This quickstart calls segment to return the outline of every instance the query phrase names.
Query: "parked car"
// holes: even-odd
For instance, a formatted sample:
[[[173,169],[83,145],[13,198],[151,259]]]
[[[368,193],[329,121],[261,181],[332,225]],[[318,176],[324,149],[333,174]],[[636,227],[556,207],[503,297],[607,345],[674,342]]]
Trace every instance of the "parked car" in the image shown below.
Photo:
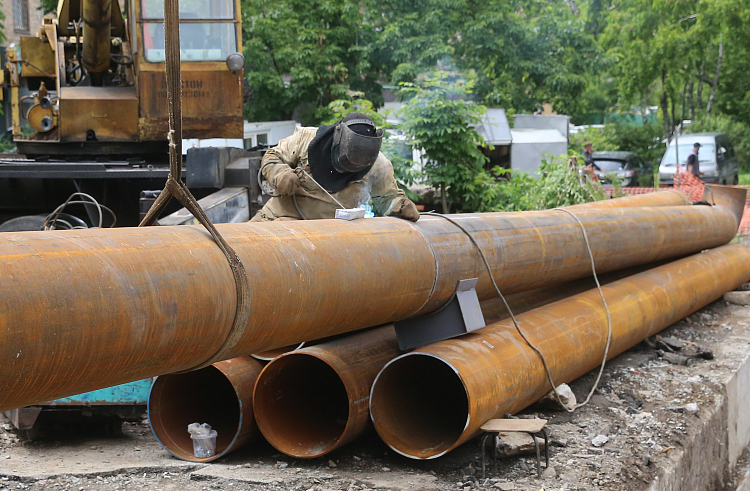
[[[594,171],[603,184],[612,184],[613,179],[620,180],[622,187],[633,186],[653,186],[653,165],[646,164],[636,153],[621,151],[601,151],[593,153],[592,158],[594,164],[601,170]]]
[[[723,133],[698,133],[678,136],[678,146],[673,139],[660,162],[659,173],[660,184],[670,185],[674,183],[674,175],[676,171],[676,163],[679,159],[681,170],[685,171],[687,159],[695,143],[701,143],[699,154],[699,168],[702,181],[730,185],[739,183],[739,164],[732,144],[728,136]]]

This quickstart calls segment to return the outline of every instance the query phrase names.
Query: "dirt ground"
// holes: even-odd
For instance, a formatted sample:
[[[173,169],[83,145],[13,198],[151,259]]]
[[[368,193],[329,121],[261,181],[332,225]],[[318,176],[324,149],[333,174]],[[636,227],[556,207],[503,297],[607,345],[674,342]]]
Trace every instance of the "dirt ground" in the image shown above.
[[[245,447],[212,464],[197,465],[172,458],[153,437],[146,421],[125,424],[120,437],[110,437],[95,428],[68,427],[58,428],[37,441],[22,440],[5,419],[0,419],[0,490],[118,490],[133,489],[194,491],[210,489],[331,491],[394,490],[591,490],[646,490],[659,470],[672,464],[676,452],[698,431],[722,396],[722,383],[750,350],[750,308],[718,301],[661,333],[667,343],[656,338],[643,343],[610,361],[592,404],[571,414],[533,405],[522,414],[547,418],[553,441],[550,466],[541,480],[536,477],[534,458],[528,456],[504,458],[481,479],[481,455],[478,438],[442,458],[425,462],[409,460],[392,452],[373,433],[323,458],[304,461],[282,456],[265,442]],[[734,473],[711,485],[718,491],[732,489],[747,464],[744,456]],[[580,401],[584,399],[596,375],[590,373],[570,385]],[[689,365],[674,364],[686,361],[674,355],[687,355]],[[682,349],[670,354],[673,345],[683,343]]]

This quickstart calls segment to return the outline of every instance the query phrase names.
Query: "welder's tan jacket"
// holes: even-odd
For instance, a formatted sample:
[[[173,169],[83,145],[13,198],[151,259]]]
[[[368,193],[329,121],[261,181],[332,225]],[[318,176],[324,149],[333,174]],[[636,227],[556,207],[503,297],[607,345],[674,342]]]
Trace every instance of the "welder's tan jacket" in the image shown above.
[[[360,180],[351,181],[344,189],[332,195],[346,208],[360,207],[372,200],[375,207],[382,216],[401,216],[398,211],[408,206],[414,206],[397,185],[391,162],[380,152],[377,159],[369,172]],[[313,175],[308,162],[308,146],[317,133],[317,127],[297,127],[291,136],[281,140],[276,147],[270,148],[264,155],[261,165],[268,164],[263,167],[262,174],[271,186],[275,186],[275,176],[285,167],[297,168],[302,167],[309,175]],[[298,193],[295,196],[298,205],[306,219],[321,219],[334,218],[335,210],[339,207],[327,194],[310,179],[303,175],[301,179],[301,187],[309,196]],[[302,219],[296,209],[291,196],[272,197],[251,221],[286,220],[297,220]]]

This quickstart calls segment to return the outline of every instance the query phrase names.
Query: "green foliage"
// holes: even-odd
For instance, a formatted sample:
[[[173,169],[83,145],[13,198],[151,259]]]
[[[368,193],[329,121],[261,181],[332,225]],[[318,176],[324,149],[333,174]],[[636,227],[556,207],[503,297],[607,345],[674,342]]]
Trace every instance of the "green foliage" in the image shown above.
[[[536,0],[506,1],[491,1],[462,2],[460,36],[455,45],[457,62],[462,69],[476,69],[479,74],[477,93],[481,100],[489,105],[515,109],[522,112],[534,111],[546,102],[561,113],[569,113],[579,107],[579,97],[586,88],[588,81],[602,66],[599,50],[591,35],[587,33],[584,21],[572,14],[566,2],[548,2]]]
[[[531,195],[530,209],[545,209],[568,206],[598,200],[606,199],[607,195],[599,183],[582,177],[579,172],[579,168],[574,168],[569,165],[567,158],[548,158],[543,160],[538,172],[541,176],[534,187],[529,191]]]
[[[394,83],[413,82],[421,74],[433,69],[440,60],[453,58],[457,29],[462,23],[456,8],[461,2],[447,0],[363,0],[364,23],[373,31],[373,67],[382,73],[384,80],[389,80]]]
[[[750,172],[750,125],[725,115],[718,114],[709,118],[703,116],[690,124],[688,131],[692,133],[705,132],[723,132],[728,135],[734,147],[740,166],[741,172]]]
[[[0,153],[14,153],[16,149],[16,146],[12,139],[7,137],[0,137]]]
[[[242,0],[244,54],[249,63],[246,75],[251,91],[250,99],[245,106],[245,117],[250,120],[282,120],[297,116],[305,125],[318,123],[317,110],[334,100],[346,97],[348,89],[364,92],[368,99],[379,105],[382,101],[377,72],[372,69],[370,59],[372,51],[369,29],[364,29],[362,15],[357,4],[348,0],[331,0],[311,3],[301,0]]]
[[[387,127],[386,116],[376,111],[372,102],[364,98],[364,93],[360,92],[353,92],[343,99],[338,99],[333,101],[325,108],[319,108],[315,116],[321,120],[321,124],[330,125],[339,121],[349,114],[356,112],[367,115],[375,124],[379,128],[383,128]]]
[[[463,209],[462,203],[477,175],[482,172],[486,158],[479,149],[485,143],[475,129],[485,111],[485,107],[477,104],[468,99],[472,91],[473,82],[462,78],[455,72],[431,72],[417,83],[402,83],[401,97],[407,99],[400,113],[403,122],[401,127],[412,145],[424,151],[423,170],[426,183],[442,193],[443,212],[448,213],[449,201],[456,209]]]
[[[43,15],[49,13],[56,12],[57,8],[58,2],[57,0],[40,0],[40,4],[38,9],[42,11]]]
[[[6,17],[4,13],[0,10],[0,43],[4,43],[5,42],[7,38],[4,33],[5,33],[5,23]],[[1,1],[0,5],[2,5]]]
[[[472,194],[467,200],[467,211],[480,212],[537,210],[568,206],[608,198],[600,183],[584,178],[579,172],[580,166],[575,168],[570,165],[568,157],[544,158],[538,172],[540,177],[536,179],[521,171],[512,172],[507,169],[494,168],[493,173],[504,179],[496,178],[486,171],[477,175],[472,185],[468,187]]]

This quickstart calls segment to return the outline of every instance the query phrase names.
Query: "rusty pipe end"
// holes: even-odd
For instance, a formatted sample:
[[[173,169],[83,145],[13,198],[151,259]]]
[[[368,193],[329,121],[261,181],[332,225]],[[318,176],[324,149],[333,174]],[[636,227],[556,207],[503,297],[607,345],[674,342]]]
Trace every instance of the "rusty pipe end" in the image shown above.
[[[347,437],[353,423],[349,393],[342,379],[333,367],[313,353],[296,351],[277,357],[263,369],[256,384],[254,394],[254,411],[260,431],[269,443],[282,453],[297,458],[313,458],[321,456],[346,443],[351,439]]]
[[[747,194],[747,189],[714,184],[705,184],[702,200],[714,205],[722,206],[730,210],[736,220],[738,229],[741,222],[746,202]]]
[[[259,362],[249,357],[241,357],[217,363],[205,368],[187,373],[162,375],[156,378],[150,390],[147,407],[149,421],[152,431],[159,442],[175,457],[192,462],[209,462],[217,459],[251,441],[258,433],[252,410],[252,389],[262,366]],[[193,444],[187,429],[188,425],[196,422],[209,424],[217,431],[216,452],[214,456],[206,458],[194,457]]]
[[[270,361],[286,353],[298,350],[303,348],[307,343],[303,342],[298,344],[290,345],[284,347],[268,350],[252,354],[251,356],[256,359],[262,361]]]
[[[396,358],[387,364],[375,379],[370,396],[370,414],[376,430],[383,441],[396,452],[409,458],[424,460],[440,457],[461,443],[465,431],[469,425],[469,398],[463,382],[456,368],[446,361],[430,353],[412,352]]]

